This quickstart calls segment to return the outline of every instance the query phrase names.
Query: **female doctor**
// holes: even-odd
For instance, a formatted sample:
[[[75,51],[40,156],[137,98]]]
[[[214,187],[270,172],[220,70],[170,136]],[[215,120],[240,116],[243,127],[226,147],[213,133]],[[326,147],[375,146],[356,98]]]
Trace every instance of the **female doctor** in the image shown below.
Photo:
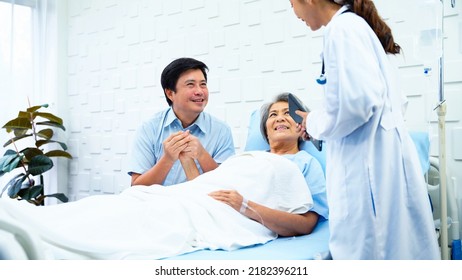
[[[323,68],[318,83],[324,84],[325,93],[324,108],[306,113],[297,111],[304,119],[299,129],[305,130],[305,138],[310,137],[326,141],[327,155],[326,185],[330,216],[330,237],[329,246],[333,259],[440,259],[439,250],[427,190],[415,147],[405,127],[402,108],[404,108],[400,93],[396,87],[394,77],[395,72],[390,63],[388,54],[399,54],[400,46],[395,43],[390,29],[380,17],[372,0],[290,0],[295,14],[314,31],[324,26]]]

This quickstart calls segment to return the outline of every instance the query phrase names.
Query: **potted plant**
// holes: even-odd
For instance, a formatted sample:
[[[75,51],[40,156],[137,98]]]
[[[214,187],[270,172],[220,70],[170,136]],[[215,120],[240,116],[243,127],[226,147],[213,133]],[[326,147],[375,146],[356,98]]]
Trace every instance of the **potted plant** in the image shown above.
[[[36,205],[43,205],[45,197],[54,197],[63,202],[69,201],[67,197],[64,193],[44,194],[44,186],[43,173],[53,168],[53,164],[52,157],[64,157],[72,160],[72,156],[67,152],[67,144],[54,140],[55,132],[49,127],[59,128],[65,130],[62,119],[48,112],[40,112],[40,108],[47,108],[48,104],[43,105],[33,106],[24,111],[19,111],[18,117],[9,121],[2,127],[9,133],[15,134],[2,147],[6,147],[10,145],[14,146],[14,149],[8,149],[0,159],[0,177],[7,173],[17,169],[21,170],[18,174],[14,175],[12,179],[6,184],[0,194],[1,197],[6,190],[9,197],[22,200],[26,200]],[[19,149],[17,142],[21,140],[25,143],[24,139],[29,139],[29,143],[34,142],[35,146]],[[52,149],[55,145],[59,149]],[[34,179],[38,176],[38,182]]]

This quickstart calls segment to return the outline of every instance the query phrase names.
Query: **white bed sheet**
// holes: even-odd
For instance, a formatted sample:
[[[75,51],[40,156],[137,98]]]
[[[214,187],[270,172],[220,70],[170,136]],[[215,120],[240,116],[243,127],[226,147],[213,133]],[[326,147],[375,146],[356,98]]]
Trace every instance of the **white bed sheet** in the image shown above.
[[[29,229],[31,235],[36,236],[46,253],[46,258],[87,259],[159,259],[204,249],[229,251],[257,244],[263,244],[276,238],[276,234],[260,224],[245,217],[227,205],[213,199],[206,194],[216,189],[235,189],[249,199],[273,208],[293,213],[304,213],[312,207],[312,202],[308,187],[297,166],[285,158],[265,152],[246,152],[227,161],[218,168],[199,177],[195,180],[167,188],[159,187],[131,187],[119,195],[92,196],[76,202],[43,207],[36,207],[24,202],[20,202],[9,199],[0,199],[0,212],[9,217],[1,217],[12,220]]]
[[[168,258],[168,260],[319,260],[329,258],[329,250],[328,245],[329,235],[328,220],[321,220],[312,233],[308,235],[289,237],[279,237],[265,244],[255,245],[242,248],[238,250],[229,251],[221,250],[210,250],[206,249]]]

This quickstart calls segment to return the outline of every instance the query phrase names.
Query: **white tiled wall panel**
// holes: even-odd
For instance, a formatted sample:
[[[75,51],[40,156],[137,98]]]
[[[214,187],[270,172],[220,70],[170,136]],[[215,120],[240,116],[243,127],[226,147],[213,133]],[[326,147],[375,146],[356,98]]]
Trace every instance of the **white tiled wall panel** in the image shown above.
[[[458,127],[453,129],[452,134],[453,139],[451,139],[452,145],[453,154],[452,155],[452,159],[462,161],[462,145],[460,144],[462,140],[462,127]]]
[[[284,91],[294,92],[313,109],[320,105],[323,97],[322,88],[314,82],[321,69],[322,31],[313,32],[294,16],[289,1],[272,0],[87,0],[68,0],[68,32],[67,39],[69,119],[69,148],[74,157],[69,166],[70,174],[69,192],[72,200],[95,194],[117,193],[129,187],[130,179],[127,173],[127,162],[134,133],[143,120],[167,106],[160,84],[160,72],[172,59],[184,56],[191,56],[203,61],[209,66],[209,86],[211,94],[207,111],[229,123],[238,152],[244,149],[250,113],[278,93]],[[376,6],[391,27],[404,52],[398,59],[403,92],[409,99],[406,121],[411,129],[429,131],[432,139],[431,154],[438,155],[438,134],[436,113],[433,109],[438,99],[438,68],[436,62],[423,60],[418,37],[424,27],[418,7],[423,1],[376,0]],[[462,31],[461,0],[454,9],[446,0],[444,21],[445,95],[448,105],[447,122],[447,142],[448,164],[457,182],[462,182],[461,122],[462,114]],[[427,76],[423,70],[429,65],[433,69]],[[456,186],[461,194],[462,186]]]

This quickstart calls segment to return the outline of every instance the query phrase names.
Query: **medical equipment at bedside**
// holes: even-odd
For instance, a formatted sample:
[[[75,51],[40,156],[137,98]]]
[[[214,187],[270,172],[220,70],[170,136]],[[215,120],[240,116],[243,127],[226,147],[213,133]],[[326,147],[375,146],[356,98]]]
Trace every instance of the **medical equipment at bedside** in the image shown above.
[[[453,199],[449,193],[450,191],[447,185],[446,154],[446,123],[447,105],[445,101],[444,92],[444,36],[444,4],[443,0],[426,0],[421,2],[417,10],[419,11],[420,17],[425,19],[422,23],[419,39],[419,43],[416,52],[424,63],[424,74],[428,77],[428,69],[432,69],[433,65],[438,71],[438,86],[438,96],[437,105],[434,111],[436,111],[438,118],[438,161],[440,177],[439,190],[440,194],[441,226],[440,233],[441,231],[440,243],[442,259],[449,259],[448,222],[448,207],[447,203]],[[451,7],[455,8],[455,0],[451,0]],[[456,242],[456,246],[460,246],[460,236]]]
[[[327,79],[325,75],[325,67],[324,58],[322,58],[322,64],[321,73],[319,77],[319,78],[316,79],[316,82],[321,85],[325,85],[327,81]],[[352,11],[348,9],[344,11],[343,10],[342,14],[352,12]]]
[[[324,60],[323,58],[322,63],[321,73],[319,77],[319,78],[316,79],[316,82],[321,85],[327,84],[326,83],[327,81],[325,75],[325,65]]]
[[[428,191],[431,198],[434,222],[439,236],[445,233],[441,231],[441,218],[440,189],[440,179],[441,175],[439,171],[439,162],[437,157],[430,157],[428,172],[425,175]],[[448,186],[447,191],[448,189],[447,203],[448,207],[447,226],[449,230],[449,234],[448,239],[451,239],[451,259],[456,260],[461,260],[462,258],[461,242],[460,237],[458,208],[454,192],[453,186]]]

